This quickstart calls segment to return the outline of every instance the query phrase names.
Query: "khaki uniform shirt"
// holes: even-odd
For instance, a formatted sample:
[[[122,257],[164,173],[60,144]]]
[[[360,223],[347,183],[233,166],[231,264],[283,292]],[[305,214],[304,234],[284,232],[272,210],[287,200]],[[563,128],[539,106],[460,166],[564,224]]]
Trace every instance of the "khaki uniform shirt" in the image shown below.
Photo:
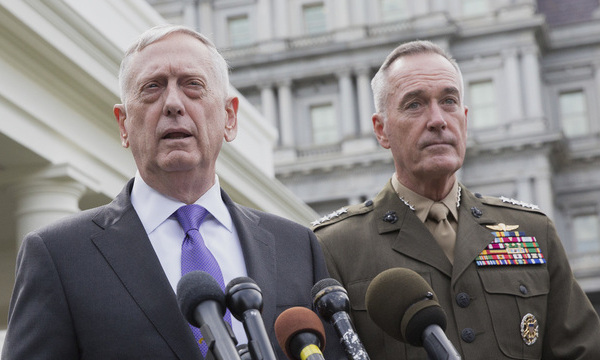
[[[501,199],[472,194],[462,186],[453,266],[422,222],[410,207],[397,196],[390,181],[374,200],[340,210],[314,223],[313,228],[321,243],[331,276],[341,282],[348,292],[351,304],[351,315],[358,333],[370,357],[375,360],[428,359],[424,349],[402,343],[388,336],[371,321],[365,306],[365,294],[372,279],[387,268],[404,267],[416,271],[431,285],[447,315],[448,325],[445,333],[464,359],[600,359],[600,321],[590,302],[573,277],[566,255],[552,222],[541,212],[511,199]],[[494,239],[492,232],[486,225],[497,226],[502,224],[519,226],[517,231],[536,238],[546,264],[479,266],[475,262],[476,258]],[[533,320],[537,323],[538,329],[533,344],[521,334],[521,323]]]

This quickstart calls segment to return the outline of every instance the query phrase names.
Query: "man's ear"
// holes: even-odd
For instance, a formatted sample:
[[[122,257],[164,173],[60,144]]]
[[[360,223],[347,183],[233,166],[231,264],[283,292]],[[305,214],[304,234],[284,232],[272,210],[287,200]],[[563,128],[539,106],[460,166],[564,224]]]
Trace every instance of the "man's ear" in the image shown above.
[[[375,113],[372,117],[373,129],[376,136],[377,140],[382,147],[386,149],[390,148],[389,140],[385,132],[385,117],[380,113]]]
[[[225,108],[227,116],[225,126],[225,133],[224,137],[227,142],[230,142],[234,140],[237,134],[238,127],[237,119],[237,115],[239,103],[239,99],[236,97],[230,97],[226,102],[226,106]]]
[[[113,112],[117,122],[119,126],[121,142],[124,148],[128,148],[129,146],[128,134],[125,125],[125,121],[127,117],[126,115],[125,106],[122,104],[116,104],[113,108]]]

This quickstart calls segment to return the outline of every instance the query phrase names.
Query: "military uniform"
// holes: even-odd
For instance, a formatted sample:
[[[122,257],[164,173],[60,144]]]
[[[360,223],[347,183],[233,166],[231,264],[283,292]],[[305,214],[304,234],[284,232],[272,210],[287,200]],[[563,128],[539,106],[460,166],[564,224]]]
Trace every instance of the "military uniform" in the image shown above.
[[[370,358],[376,360],[427,359],[424,349],[404,344],[388,336],[371,321],[365,308],[365,295],[369,284],[376,275],[389,268],[404,267],[416,271],[431,285],[447,315],[448,323],[446,335],[465,359],[600,359],[600,321],[590,302],[573,277],[566,255],[552,222],[536,208],[510,199],[503,199],[474,195],[462,186],[453,266],[423,223],[414,213],[409,204],[400,199],[389,182],[374,200],[342,209],[314,223],[313,228],[322,245],[330,275],[340,281],[349,293],[353,322]],[[497,260],[481,260],[495,241],[505,239],[497,229],[519,231],[517,235],[535,238],[538,253],[532,264],[490,265]]]

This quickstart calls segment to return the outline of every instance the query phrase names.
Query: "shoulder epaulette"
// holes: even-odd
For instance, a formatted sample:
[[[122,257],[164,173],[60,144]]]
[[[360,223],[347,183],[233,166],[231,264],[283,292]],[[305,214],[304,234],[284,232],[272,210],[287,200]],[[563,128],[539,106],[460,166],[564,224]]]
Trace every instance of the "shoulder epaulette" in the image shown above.
[[[372,207],[373,202],[370,200],[360,204],[352,205],[343,207],[314,221],[310,224],[312,229],[314,230],[322,226],[329,225],[345,219],[352,216],[362,214],[370,211],[374,208]]]
[[[533,204],[511,198],[504,197],[504,196],[499,197],[484,196],[482,198],[482,202],[491,205],[508,207],[521,210],[533,211],[536,212],[543,213],[538,205]]]

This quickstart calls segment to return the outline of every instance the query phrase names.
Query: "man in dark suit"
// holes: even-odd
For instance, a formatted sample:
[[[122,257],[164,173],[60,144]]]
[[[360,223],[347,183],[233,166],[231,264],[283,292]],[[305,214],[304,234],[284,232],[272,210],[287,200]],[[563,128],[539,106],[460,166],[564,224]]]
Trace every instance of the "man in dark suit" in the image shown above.
[[[279,313],[292,306],[311,307],[310,291],[313,284],[328,275],[318,242],[310,230],[290,221],[235,204],[220,187],[214,167],[223,141],[231,141],[236,137],[238,98],[229,95],[227,65],[212,43],[202,35],[184,27],[158,26],[141,35],[125,54],[119,76],[123,102],[114,107],[123,146],[130,147],[138,169],[136,176],[110,204],[83,212],[27,235],[18,255],[16,283],[10,306],[8,329],[2,359],[202,359],[199,347],[189,326],[180,313],[174,291],[181,276],[182,241],[186,236],[174,213],[185,204],[199,204],[209,212],[198,231],[219,264],[225,284],[239,276],[248,276],[255,280],[264,293],[263,319],[279,358],[285,358],[274,337],[273,324]],[[242,325],[234,320],[233,329],[242,344],[246,340]],[[339,358],[341,347],[330,340],[330,359]]]
[[[322,245],[330,274],[347,288],[352,307],[351,311],[357,330],[371,358],[380,360],[427,359],[425,349],[402,343],[385,334],[367,314],[365,295],[372,279],[385,270],[397,267],[412,269],[424,278],[433,289],[447,315],[447,335],[464,359],[600,359],[600,322],[592,306],[573,276],[564,250],[551,221],[535,206],[511,199],[487,197],[469,192],[457,179],[455,173],[462,165],[465,156],[467,127],[467,109],[463,103],[462,77],[456,62],[435,44],[421,40],[400,45],[387,58],[372,82],[377,112],[371,118],[379,144],[392,152],[396,172],[374,200],[345,208],[316,222],[314,230]]]

